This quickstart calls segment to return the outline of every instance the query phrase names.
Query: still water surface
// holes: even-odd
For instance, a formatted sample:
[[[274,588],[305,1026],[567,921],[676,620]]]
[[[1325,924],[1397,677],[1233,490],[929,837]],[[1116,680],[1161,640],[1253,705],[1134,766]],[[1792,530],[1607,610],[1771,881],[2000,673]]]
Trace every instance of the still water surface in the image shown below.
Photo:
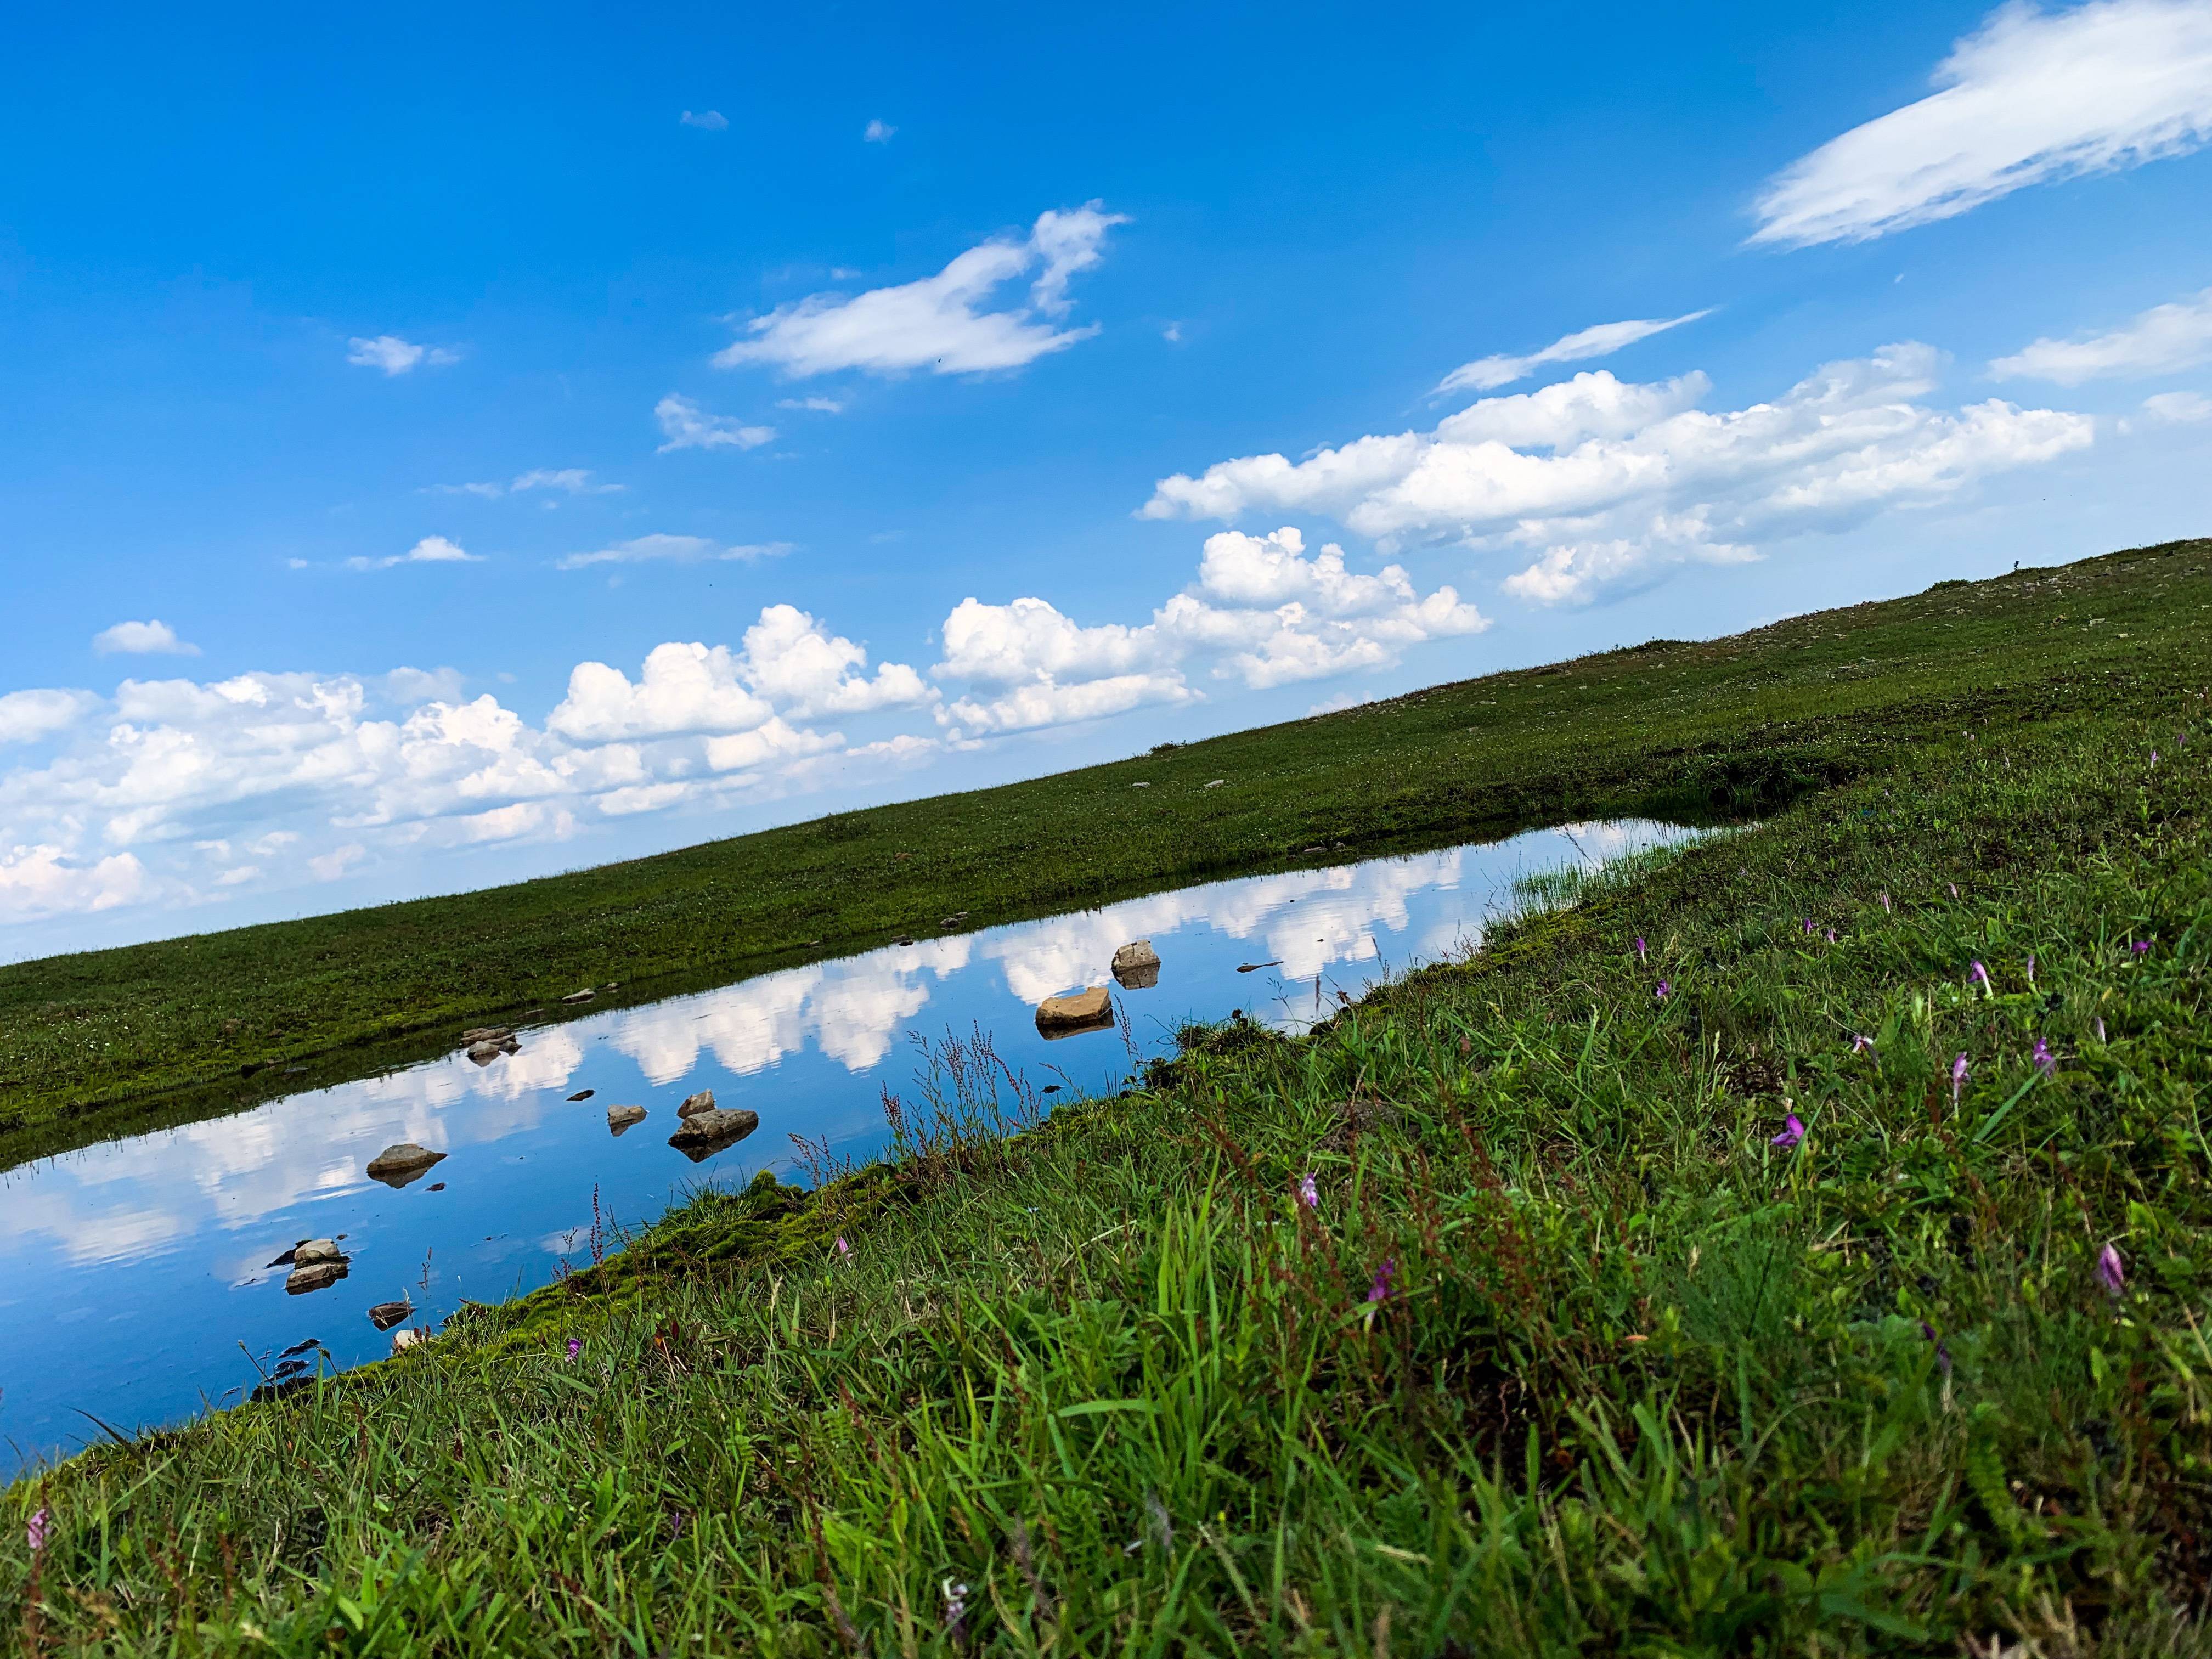
[[[480,1066],[460,1054],[287,1098],[230,1116],[96,1146],[0,1176],[0,1480],[99,1435],[85,1412],[125,1431],[173,1422],[239,1399],[279,1350],[313,1338],[341,1367],[385,1356],[392,1340],[368,1322],[370,1305],[407,1297],[432,1327],[465,1299],[498,1301],[591,1260],[594,1214],[635,1228],[706,1183],[740,1187],[763,1167],[794,1174],[794,1135],[863,1159],[888,1139],[880,1091],[909,1091],[917,1070],[916,1035],[989,1031],[1000,1056],[1054,1097],[1112,1091],[1184,1022],[1245,1015],[1295,1031],[1382,975],[1471,946],[1514,899],[1518,878],[1573,866],[1588,866],[1694,833],[1649,821],[1578,824],[1425,854],[1222,881],[1058,917],[930,939],[763,975],[711,991],[521,1029],[520,1050]],[[1104,982],[1116,946],[1143,937],[1164,960],[1156,988],[1115,993],[1128,1028],[1045,1041],[1033,1022],[1044,997]],[[711,1087],[720,1106],[757,1111],[759,1132],[696,1165],[667,1144],[684,1096]],[[276,1257],[301,1238],[342,1236],[350,1275],[318,1292],[289,1297]],[[396,1191],[366,1177],[368,1161],[402,1140],[448,1154],[426,1177]],[[650,1115],[619,1137],[609,1133],[608,1107],[643,1105]]]

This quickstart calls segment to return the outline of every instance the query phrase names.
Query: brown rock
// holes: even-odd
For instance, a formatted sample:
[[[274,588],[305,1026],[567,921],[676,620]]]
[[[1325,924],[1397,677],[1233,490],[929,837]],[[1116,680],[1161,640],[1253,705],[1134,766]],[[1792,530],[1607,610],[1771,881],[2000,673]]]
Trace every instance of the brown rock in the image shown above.
[[[497,1042],[513,1035],[510,1028],[501,1027],[474,1028],[462,1032],[459,1041],[465,1046],[486,1042]]]
[[[632,1104],[611,1106],[607,1110],[607,1122],[611,1133],[618,1137],[636,1123],[644,1120],[647,1115],[647,1108]]]
[[[678,1119],[687,1119],[700,1113],[711,1112],[716,1109],[714,1095],[710,1089],[695,1093],[685,1099],[678,1108]]]
[[[331,1261],[324,1261],[304,1267],[295,1267],[287,1278],[285,1287],[288,1295],[304,1294],[324,1289],[348,1276],[348,1264],[343,1260]]]
[[[447,1155],[431,1151],[412,1143],[401,1143],[387,1147],[367,1165],[367,1175],[398,1190],[419,1178]]]
[[[580,1004],[592,1000],[595,994],[593,990],[586,988],[563,996],[559,1000],[564,1004]]]
[[[705,1110],[687,1118],[668,1142],[696,1163],[753,1133],[758,1127],[758,1115],[750,1109]]]
[[[497,1042],[486,1039],[473,1042],[465,1051],[466,1057],[480,1066],[488,1065],[507,1050]]]
[[[403,1299],[374,1305],[367,1312],[374,1328],[380,1331],[387,1330],[406,1320],[413,1312],[411,1303]]]
[[[295,1268],[333,1262],[343,1262],[346,1259],[335,1241],[329,1239],[315,1239],[300,1242],[289,1254],[289,1264]]]
[[[1140,939],[1124,945],[1115,952],[1111,963],[1112,976],[1125,988],[1151,988],[1158,985],[1161,960],[1149,939]]]
[[[1109,1026],[1114,1019],[1110,993],[1103,986],[1067,995],[1048,998],[1036,1009],[1036,1022],[1039,1031],[1048,1038]]]

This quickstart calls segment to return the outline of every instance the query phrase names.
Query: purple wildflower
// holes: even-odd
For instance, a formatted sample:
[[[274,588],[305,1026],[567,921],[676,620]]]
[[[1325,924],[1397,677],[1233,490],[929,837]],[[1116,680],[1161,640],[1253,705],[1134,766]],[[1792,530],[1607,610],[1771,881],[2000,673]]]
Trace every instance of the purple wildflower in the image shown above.
[[[1969,1075],[1970,1068],[1966,1054],[1962,1052],[1955,1059],[1951,1070],[1954,1113],[1958,1108],[1962,1091]]]
[[[2125,1265],[2123,1258],[2112,1244],[2107,1242],[2102,1248],[2096,1260],[2095,1273],[2100,1284],[2110,1294],[2116,1297],[2123,1293],[2125,1285]]]
[[[1634,948],[1638,957],[1639,963],[1648,960],[1648,954],[1646,942],[1644,937],[1640,935],[1634,939]]]
[[[1955,900],[1959,897],[1959,890],[1955,883],[1947,883],[1950,896]]]
[[[2107,1042],[2106,1025],[2102,1017],[2098,1017],[2095,1021],[2095,1030],[2099,1042],[2102,1043]]]
[[[568,1360],[573,1361],[578,1358],[583,1346],[580,1339],[571,1336],[566,1342],[566,1354]]]
[[[845,1237],[840,1234],[835,1240],[834,1247],[837,1255],[841,1257],[848,1257],[850,1254],[849,1246]]]
[[[1815,925],[1812,919],[1807,918],[1802,921],[1803,932],[1808,937],[1815,933]]]
[[[1784,1128],[1780,1133],[1771,1138],[1771,1145],[1786,1151],[1793,1149],[1802,1142],[1806,1133],[1805,1127],[1795,1111],[1787,1114]]]
[[[2048,1047],[2045,1039],[2039,1036],[2036,1039],[2032,1056],[2033,1063],[2046,1078],[2053,1073],[2057,1068],[2057,1061]]]
[[[1887,891],[1883,890],[1878,896],[1881,903],[1886,914],[1893,914],[1893,908],[1891,897]]]
[[[27,1543],[31,1553],[35,1556],[42,1553],[49,1540],[52,1519],[50,1510],[43,1506],[29,1517],[27,1530]]]
[[[1668,981],[1662,980],[1656,988],[1655,1000],[1660,1001],[1667,1000],[1671,994],[1671,985]]]
[[[965,1610],[965,1600],[969,1593],[969,1586],[948,1578],[944,1580],[941,1587],[945,1606],[945,1623],[951,1633],[957,1638],[961,1635]]]
[[[1863,1035],[1854,1034],[1851,1045],[1853,1053],[1872,1053],[1875,1051],[1876,1046],[1872,1039]]]
[[[1376,1273],[1365,1299],[1369,1304],[1378,1304],[1389,1300],[1393,1294],[1396,1273],[1395,1257],[1386,1257]]]
[[[1990,977],[1983,963],[1977,959],[1972,963],[1969,974],[1970,982],[1978,982],[1987,994],[1992,990]]]
[[[2032,953],[2027,959],[2026,967],[2027,978],[2029,984],[2033,985],[2034,981],[2037,959]]]
[[[1298,1200],[1308,1208],[1317,1210],[1320,1202],[1315,1175],[1309,1171],[1300,1177],[1297,1192]]]
[[[1921,1323],[1921,1330],[1924,1340],[1936,1343],[1936,1358],[1947,1380],[1952,1372],[1952,1361],[1947,1347],[1933,1327],[1923,1320]]]
[[[1832,927],[1826,930],[1825,939],[1826,943],[1832,945],[1838,942],[1836,932]]]
[[[2139,957],[2148,953],[2152,947],[2148,940],[2138,940],[2131,943],[2131,953]]]

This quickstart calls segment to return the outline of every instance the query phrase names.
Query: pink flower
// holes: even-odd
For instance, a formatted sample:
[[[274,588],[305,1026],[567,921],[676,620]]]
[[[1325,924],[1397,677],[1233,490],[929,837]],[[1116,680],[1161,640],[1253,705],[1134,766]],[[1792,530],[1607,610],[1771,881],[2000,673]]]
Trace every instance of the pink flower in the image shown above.
[[[842,1258],[849,1256],[850,1253],[849,1246],[845,1237],[841,1235],[836,1238],[834,1247],[837,1255]]]
[[[1881,903],[1886,914],[1893,914],[1891,896],[1884,890],[1878,896]]]
[[[1671,984],[1668,981],[1662,979],[1657,985],[1655,994],[1655,1000],[1662,1001],[1668,999],[1671,994]]]
[[[1954,1113],[1958,1108],[1962,1091],[1969,1075],[1970,1069],[1967,1056],[1962,1052],[1955,1059],[1951,1070]]]
[[[2117,1297],[2124,1291],[2125,1285],[2125,1265],[2123,1258],[2112,1243],[2107,1243],[2102,1248],[2096,1260],[2095,1273],[2099,1282],[2108,1293]]]
[[[1837,943],[1837,935],[1834,928],[1830,928],[1826,931],[1825,937],[1826,942],[1832,945]]]
[[[1396,1272],[1395,1258],[1386,1257],[1376,1273],[1365,1299],[1369,1304],[1379,1304],[1388,1300],[1393,1294]]]
[[[1978,982],[1987,993],[1991,989],[1990,977],[1984,964],[1978,959],[1971,963],[1969,978],[1971,982]]]
[[[2102,1018],[2099,1016],[2095,1021],[2095,1030],[2099,1042],[2102,1043],[2107,1041],[2106,1024]]]
[[[1297,1191],[1298,1200],[1308,1208],[1318,1210],[1319,1199],[1316,1178],[1310,1171],[1300,1176]]]
[[[52,1519],[50,1510],[43,1506],[29,1517],[27,1530],[27,1547],[34,1556],[42,1553],[49,1540]]]
[[[1806,1133],[1805,1127],[1794,1110],[1786,1115],[1785,1125],[1781,1132],[1771,1139],[1771,1145],[1786,1151],[1796,1148],[1802,1140]]]

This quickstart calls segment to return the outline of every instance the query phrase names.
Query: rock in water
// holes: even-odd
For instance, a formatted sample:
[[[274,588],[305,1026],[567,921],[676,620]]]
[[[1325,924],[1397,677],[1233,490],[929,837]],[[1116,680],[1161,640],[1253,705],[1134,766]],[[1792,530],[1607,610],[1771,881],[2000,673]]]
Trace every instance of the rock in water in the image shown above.
[[[594,1089],[587,1088],[572,1094],[567,1098],[570,1102],[579,1102],[591,1098],[597,1092]]]
[[[343,1262],[346,1259],[335,1241],[331,1239],[316,1239],[301,1242],[289,1254],[289,1264],[295,1268],[334,1262]]]
[[[1115,952],[1111,964],[1112,975],[1125,989],[1151,988],[1158,985],[1161,960],[1147,938],[1126,944]]]
[[[618,1137],[636,1123],[644,1120],[647,1115],[647,1108],[632,1104],[611,1106],[607,1110],[607,1123],[611,1134]]]
[[[510,1028],[502,1027],[471,1028],[460,1035],[460,1042],[465,1046],[488,1042],[496,1043],[513,1036]]]
[[[466,1057],[480,1066],[486,1066],[506,1051],[497,1041],[484,1039],[473,1043],[465,1050]]]
[[[410,1302],[402,1300],[376,1304],[368,1310],[369,1319],[379,1331],[387,1330],[402,1322],[414,1312]]]
[[[696,1115],[715,1110],[715,1097],[710,1089],[696,1093],[687,1097],[678,1108],[679,1119],[687,1119]]]
[[[289,1295],[299,1295],[323,1289],[347,1277],[349,1270],[347,1261],[340,1260],[319,1261],[309,1266],[295,1267],[286,1279],[285,1289]]]
[[[1036,1022],[1040,1033],[1049,1038],[1111,1026],[1114,1016],[1109,992],[1103,986],[1067,995],[1048,998],[1036,1009]]]
[[[562,996],[560,1000],[563,1004],[579,1004],[592,1000],[595,994],[592,989],[586,988]]]
[[[398,1189],[419,1178],[447,1155],[430,1151],[412,1143],[401,1143],[388,1147],[368,1164],[366,1171],[369,1177]]]
[[[750,1109],[702,1110],[687,1118],[667,1143],[696,1163],[752,1133],[758,1127],[758,1115]]]

